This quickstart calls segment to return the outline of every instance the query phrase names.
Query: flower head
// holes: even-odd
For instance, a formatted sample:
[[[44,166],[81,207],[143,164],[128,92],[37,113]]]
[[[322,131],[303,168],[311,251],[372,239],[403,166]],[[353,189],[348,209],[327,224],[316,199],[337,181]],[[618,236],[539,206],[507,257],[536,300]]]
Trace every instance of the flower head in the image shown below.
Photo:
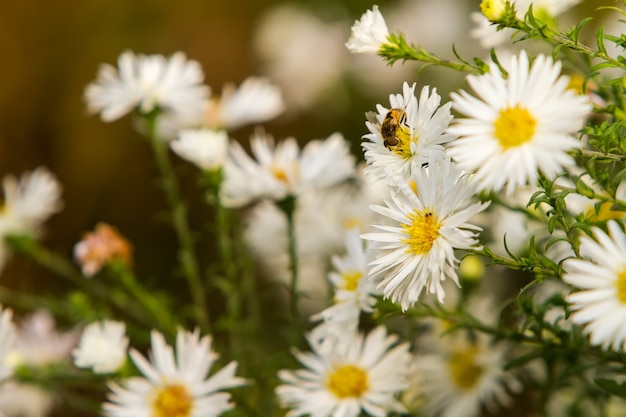
[[[368,115],[369,121],[365,123],[370,132],[362,137],[367,140],[362,143],[367,163],[366,172],[378,178],[386,178],[390,175],[400,175],[408,179],[413,169],[420,169],[432,156],[443,156],[443,145],[453,140],[456,136],[445,132],[452,118],[450,111],[451,103],[440,106],[441,98],[433,88],[432,92],[427,85],[421,90],[419,101],[415,95],[415,84],[410,86],[406,81],[403,85],[403,94],[390,94],[390,109],[385,108],[381,105],[377,105],[377,113]],[[389,141],[395,141],[391,145]]]
[[[460,137],[449,144],[447,151],[461,168],[474,173],[473,179],[481,190],[501,190],[504,186],[510,195],[516,188],[527,184],[534,185],[540,170],[547,178],[553,178],[567,166],[574,165],[573,159],[566,152],[582,145],[573,135],[581,128],[590,107],[588,99],[568,89],[568,78],[560,75],[561,64],[543,55],[539,55],[529,68],[528,56],[522,51],[519,56],[513,56],[508,67],[508,79],[504,78],[495,64],[491,64],[489,73],[479,76],[468,76],[467,81],[480,98],[473,97],[463,90],[458,94],[452,93],[453,107],[468,118],[458,120],[449,130]]]
[[[156,331],[151,334],[152,353],[149,361],[136,350],[131,348],[130,357],[144,377],[132,377],[120,385],[111,381],[109,385],[111,391],[106,402],[103,406],[104,415],[111,417],[122,417],[131,415],[154,416],[170,416],[185,417],[200,416],[215,417],[232,408],[229,394],[221,390],[243,385],[246,381],[235,376],[237,362],[232,362],[211,377],[207,378],[210,369],[217,356],[211,349],[211,339],[209,335],[200,338],[199,331],[188,332],[179,329],[176,340],[176,357],[171,346],[167,345],[162,334]]]
[[[395,396],[407,387],[407,370],[410,359],[408,344],[395,345],[397,338],[393,336],[388,336],[384,327],[380,326],[372,331],[367,336],[357,335],[350,343],[338,345],[335,349],[322,349],[317,341],[309,340],[312,349],[310,353],[296,353],[296,358],[307,368],[295,371],[281,370],[278,375],[284,383],[276,388],[276,392],[283,407],[292,409],[286,415],[290,417],[309,415],[313,417],[329,417],[333,416],[356,417],[362,412],[374,416],[384,416],[393,411],[400,412],[404,409]]]
[[[177,139],[170,143],[170,147],[176,154],[194,164],[205,171],[211,171],[221,168],[227,159],[229,139],[226,131],[203,128],[201,129],[188,129],[181,131]]]
[[[114,372],[120,368],[126,360],[128,344],[128,337],[126,337],[126,328],[124,323],[108,320],[100,322],[95,322],[88,325],[83,331],[78,347],[72,351],[75,365],[80,368],[92,368],[95,373],[107,373]]]
[[[428,415],[435,415],[443,417],[474,417],[479,416],[483,407],[494,413],[501,406],[509,405],[512,401],[511,392],[521,392],[522,385],[515,375],[505,370],[511,346],[505,343],[493,344],[483,335],[471,339],[462,332],[454,337],[439,338],[439,342],[432,353],[418,354],[413,367],[413,371],[417,379],[417,388],[424,400],[424,408]]]
[[[580,247],[580,253],[583,259],[566,259],[563,264],[564,271],[563,280],[582,290],[571,294],[566,299],[571,303],[571,307],[575,312],[569,317],[575,323],[585,325],[585,332],[589,334],[591,343],[604,347],[624,351],[626,347],[626,236],[617,222],[612,220],[608,222],[608,234],[598,228],[593,228],[594,239],[587,237],[581,238]]]
[[[372,313],[376,302],[376,296],[379,292],[371,281],[367,279],[367,261],[363,241],[360,237],[360,232],[357,227],[348,231],[345,239],[346,255],[342,257],[333,256],[332,261],[335,270],[329,273],[329,278],[334,287],[334,304],[313,317],[313,320],[323,319],[329,328],[336,328],[338,333],[345,333],[350,334],[355,331],[358,324],[360,311]],[[352,331],[346,330],[352,327]]]
[[[18,179],[13,176],[7,176],[3,179],[4,199],[4,205],[0,213],[0,237],[11,235],[25,235],[35,238],[39,236],[42,224],[53,214],[57,212],[62,208],[61,191],[61,186],[57,179],[45,168],[39,167],[33,171],[25,173]],[[3,266],[9,253],[5,244],[0,241],[0,270]]]
[[[113,121],[136,109],[145,114],[157,109],[186,118],[199,118],[206,111],[209,89],[203,83],[204,76],[200,64],[195,61],[187,59],[184,53],[178,52],[167,58],[162,55],[137,55],[127,50],[118,58],[118,69],[106,63],[100,67],[96,81],[87,86],[85,93],[88,110],[93,113],[99,113],[103,121],[108,122]]]
[[[369,53],[374,54],[378,53],[382,45],[388,42],[389,32],[383,16],[378,9],[378,5],[374,5],[371,10],[367,10],[358,21],[355,22],[351,29],[351,35],[349,40],[345,45],[352,53]]]
[[[90,277],[94,275],[105,265],[117,260],[128,266],[132,261],[132,246],[129,241],[119,234],[115,228],[105,223],[98,223],[94,231],[85,234],[82,240],[75,245],[74,250],[74,256],[81,268],[84,275]]]
[[[456,269],[458,262],[453,249],[470,249],[478,245],[477,234],[480,228],[468,222],[473,216],[486,208],[486,203],[472,203],[474,189],[468,182],[468,177],[456,169],[449,159],[430,160],[428,169],[414,170],[411,179],[416,185],[417,193],[403,180],[398,179],[395,186],[397,190],[385,202],[385,206],[372,206],[373,210],[391,219],[393,225],[374,225],[380,232],[363,234],[363,238],[371,241],[368,250],[372,260],[369,264],[369,277],[382,289],[384,297],[399,303],[404,311],[417,301],[423,289],[435,294],[441,303],[445,295],[442,283],[448,277],[458,285]]]
[[[205,125],[217,129],[222,128],[229,130],[235,129],[244,125],[267,121],[281,114],[285,108],[281,90],[264,78],[254,77],[248,77],[237,89],[233,84],[228,84],[223,87],[221,98],[217,98],[211,101],[205,117]]]
[[[252,159],[237,142],[232,143],[230,157],[224,166],[225,176],[223,190],[225,203],[235,206],[243,205],[262,198],[280,200],[290,195],[297,195],[307,189],[323,188],[332,186],[345,180],[354,174],[354,157],[350,155],[348,144],[340,133],[336,133],[323,140],[308,141],[301,153],[295,138],[289,138],[275,145],[272,137],[260,133],[251,139],[251,148],[256,160]]]

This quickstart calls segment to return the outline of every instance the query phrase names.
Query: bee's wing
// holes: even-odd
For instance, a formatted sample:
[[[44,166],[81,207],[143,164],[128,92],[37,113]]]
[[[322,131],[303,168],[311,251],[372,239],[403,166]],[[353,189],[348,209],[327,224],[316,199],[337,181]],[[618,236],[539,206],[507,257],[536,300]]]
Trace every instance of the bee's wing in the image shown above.
[[[380,126],[380,123],[378,119],[378,114],[375,112],[370,111],[365,113],[366,119],[371,123],[377,126]]]

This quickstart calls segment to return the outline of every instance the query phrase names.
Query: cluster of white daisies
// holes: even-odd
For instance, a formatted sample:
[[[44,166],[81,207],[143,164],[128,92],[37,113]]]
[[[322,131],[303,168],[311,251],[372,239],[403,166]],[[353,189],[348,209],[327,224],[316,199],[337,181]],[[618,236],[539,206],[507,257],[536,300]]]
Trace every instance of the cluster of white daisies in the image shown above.
[[[588,97],[569,89],[569,78],[561,74],[561,64],[542,54],[532,59],[523,51],[498,65],[490,62],[488,73],[466,77],[471,92],[452,93],[451,102],[443,104],[435,88],[404,84],[402,93],[389,95],[389,108],[380,104],[365,124],[370,132],[363,136],[365,167],[356,166],[348,143],[339,132],[301,147],[294,137],[277,142],[267,133],[256,133],[249,142],[252,156],[228,132],[242,125],[265,121],[279,114],[285,107],[279,91],[264,79],[250,78],[238,88],[227,86],[220,97],[211,97],[199,64],[179,53],[172,56],[121,54],[117,67],[105,64],[85,92],[88,108],[109,122],[136,110],[141,115],[157,114],[159,135],[170,144],[171,150],[204,171],[222,171],[221,202],[230,207],[256,207],[261,212],[290,197],[299,202],[300,216],[321,233],[328,229],[341,230],[341,239],[327,238],[346,254],[332,257],[333,270],[328,276],[334,288],[334,304],[310,316],[318,325],[306,336],[312,351],[295,353],[305,369],[280,371],[276,396],[289,415],[357,417],[360,413],[380,417],[406,411],[415,395],[422,409],[435,415],[477,415],[480,409],[506,403],[522,389],[519,381],[503,369],[509,345],[492,343],[489,338],[457,332],[451,339],[422,341],[419,354],[411,354],[409,345],[380,325],[366,334],[359,332],[361,315],[374,313],[378,297],[387,298],[407,312],[426,293],[444,301],[446,280],[459,285],[457,250],[480,249],[478,215],[490,205],[475,198],[478,192],[514,194],[524,187],[534,187],[540,175],[550,180],[577,166],[569,152],[583,146],[578,135],[592,109]],[[86,326],[72,354],[75,366],[106,374],[119,371],[129,357],[142,375],[108,383],[110,392],[102,410],[105,416],[217,416],[234,407],[228,389],[256,382],[236,376],[236,361],[208,376],[217,355],[211,349],[211,337],[179,329],[174,348],[157,329],[152,331],[149,359],[131,347],[123,323],[103,320]],[[618,350],[626,348],[626,236],[617,222],[608,222],[609,235],[596,227],[593,237],[581,238],[580,258],[564,260],[562,280],[581,290],[569,295],[574,323],[583,324],[593,343]],[[61,208],[60,184],[42,167],[17,179],[8,176],[4,181],[5,206],[0,215],[0,234],[37,236],[42,223]],[[377,53],[390,42],[387,26],[376,6],[355,23],[347,47],[354,52]],[[0,378],[9,379],[16,365],[10,361],[15,348],[16,333],[11,311],[5,308],[0,316],[0,360]],[[107,259],[87,256],[84,244],[77,246],[85,275],[92,275]],[[326,210],[343,213],[332,217],[343,225],[319,223],[320,199],[336,202]],[[300,251],[329,246],[309,238],[305,225],[297,231]],[[258,231],[258,251],[267,250],[268,231]],[[345,181],[359,182],[358,192],[345,197]],[[4,264],[8,250],[6,244],[0,245],[0,265]],[[452,109],[463,116],[453,118]]]

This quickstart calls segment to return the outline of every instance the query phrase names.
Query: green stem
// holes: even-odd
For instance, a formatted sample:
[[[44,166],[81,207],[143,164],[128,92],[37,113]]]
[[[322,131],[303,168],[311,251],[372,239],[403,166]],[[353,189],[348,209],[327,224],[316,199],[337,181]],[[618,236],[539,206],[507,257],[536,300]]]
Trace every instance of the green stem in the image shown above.
[[[203,329],[210,332],[210,321],[206,298],[205,289],[200,276],[198,264],[195,253],[192,235],[187,222],[186,208],[179,194],[177,179],[169,158],[167,142],[158,137],[156,130],[156,122],[159,114],[154,113],[145,116],[148,134],[159,170],[161,174],[161,182],[171,211],[173,226],[180,244],[179,257],[185,278],[186,278],[195,308],[196,318]]]
[[[120,262],[115,262],[110,265],[110,269],[118,278],[124,287],[128,292],[144,309],[150,318],[155,320],[157,329],[165,333],[171,335],[175,335],[177,330],[177,321],[170,314],[171,309],[167,306],[157,297],[144,287],[143,287],[134,274],[126,265]]]
[[[300,294],[298,289],[299,271],[299,267],[297,251],[297,243],[295,231],[295,219],[294,219],[297,197],[289,195],[278,203],[279,208],[285,213],[287,221],[289,266],[291,273],[291,278],[289,287],[290,299],[290,306],[293,329],[293,343],[300,339],[300,311],[299,307],[300,301]]]
[[[44,267],[77,287],[85,293],[94,298],[102,301],[108,305],[113,305],[135,319],[146,324],[146,319],[145,314],[134,306],[129,298],[123,294],[120,296],[112,296],[112,291],[108,286],[99,281],[85,278],[76,268],[73,264],[64,258],[42,246],[38,241],[28,236],[22,236],[10,235],[5,237],[5,241],[12,250],[28,257],[38,264]],[[17,302],[31,302],[34,300],[25,298],[14,300]]]
[[[213,205],[215,212],[215,232],[217,236],[217,243],[224,283],[221,287],[227,298],[227,329],[230,336],[230,344],[233,357],[238,358],[243,343],[241,339],[242,287],[237,272],[237,265],[235,261],[231,231],[232,227],[230,212],[222,203],[220,190],[222,179],[222,174],[221,169],[207,173],[207,177],[208,187],[211,191],[209,202]]]

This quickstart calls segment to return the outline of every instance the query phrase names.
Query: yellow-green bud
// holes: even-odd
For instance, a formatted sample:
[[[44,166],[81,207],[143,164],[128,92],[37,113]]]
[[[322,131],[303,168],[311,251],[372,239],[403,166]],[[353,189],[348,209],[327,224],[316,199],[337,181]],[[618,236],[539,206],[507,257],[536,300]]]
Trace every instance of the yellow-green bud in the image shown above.
[[[467,255],[461,262],[459,266],[458,271],[459,275],[465,280],[474,281],[482,278],[485,272],[485,267],[483,263],[479,257],[474,255]]]
[[[507,0],[482,0],[480,7],[483,14],[488,20],[493,22],[497,22],[501,21],[504,17],[507,11],[507,6],[509,5]]]

